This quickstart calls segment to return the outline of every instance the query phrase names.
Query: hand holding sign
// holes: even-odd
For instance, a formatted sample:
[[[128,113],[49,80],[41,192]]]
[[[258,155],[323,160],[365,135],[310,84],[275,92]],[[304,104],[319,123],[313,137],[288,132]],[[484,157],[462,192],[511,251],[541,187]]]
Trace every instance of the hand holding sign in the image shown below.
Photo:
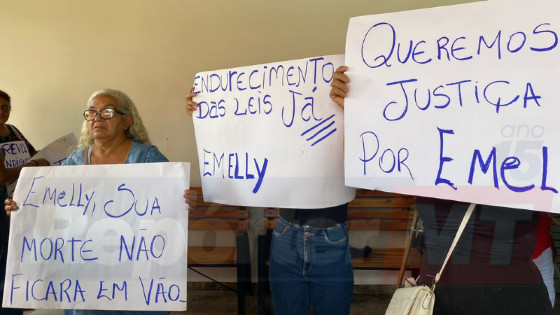
[[[351,186],[469,202],[552,211],[559,208],[560,169],[554,162],[560,155],[560,147],[555,145],[560,129],[553,117],[557,117],[560,100],[553,78],[558,72],[558,45],[557,2],[541,1],[534,3],[520,2],[513,6],[504,1],[488,1],[453,6],[352,18],[349,25],[346,47],[350,94],[346,100],[345,142],[346,146],[345,167],[346,183]]]
[[[61,165],[68,156],[75,150],[77,143],[77,139],[72,132],[57,139],[45,147],[41,150],[34,156],[33,155],[33,160],[43,158],[49,161],[50,165]]]
[[[4,291],[4,307],[41,308],[160,310],[186,310],[186,265],[187,215],[183,192],[189,181],[188,163],[150,163],[143,164],[78,166],[29,168],[23,170],[14,196],[21,208],[12,215],[7,273]]]
[[[222,203],[249,206],[269,206],[291,208],[320,208],[336,206],[351,200],[355,190],[345,187],[342,167],[343,149],[342,134],[343,112],[328,96],[328,88],[332,80],[334,69],[342,62],[342,56],[320,57],[200,73],[195,77],[194,88],[187,96],[186,109],[188,114],[193,114],[203,188],[207,200]]]

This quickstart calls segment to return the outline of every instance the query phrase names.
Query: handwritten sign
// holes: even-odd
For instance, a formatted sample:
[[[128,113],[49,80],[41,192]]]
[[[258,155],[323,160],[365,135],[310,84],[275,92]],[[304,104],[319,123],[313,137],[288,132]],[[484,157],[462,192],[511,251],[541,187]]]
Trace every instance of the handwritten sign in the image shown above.
[[[72,132],[57,139],[35,154],[31,159],[34,160],[41,158],[48,160],[51,165],[61,165],[74,150],[77,144],[77,139]],[[29,160],[29,154],[27,147],[23,141],[16,141],[14,142],[4,143],[2,149],[6,159],[5,162],[8,167],[15,167],[23,164]],[[8,196],[12,196],[17,182],[14,181],[7,184],[7,190]],[[16,157],[8,151],[14,150],[22,152]]]
[[[7,142],[0,144],[1,148],[4,159],[5,166],[8,168],[16,167],[22,165],[28,161],[30,157],[30,153],[28,148],[25,142],[21,140]]]
[[[189,163],[150,163],[142,164],[74,166],[24,168],[19,178],[14,197],[21,209],[13,213],[10,232],[8,260],[2,307],[123,310],[186,310],[186,283],[187,213],[183,193],[189,182]]]
[[[5,166],[8,168],[12,168],[20,166],[26,163],[30,158],[30,153],[26,143],[22,140],[17,140],[15,141],[7,142],[0,144],[1,149],[1,153],[3,157]],[[16,182],[13,181],[6,184],[7,195],[11,197],[15,189]]]
[[[345,54],[351,80],[350,95],[346,101],[345,141],[346,145],[345,169],[348,185],[365,188],[463,201],[549,211],[560,211],[560,166],[557,162],[560,158],[560,124],[556,121],[560,114],[560,99],[555,78],[560,71],[558,2],[540,0],[529,2],[490,1],[404,12],[352,18],[349,24]]]
[[[263,206],[309,208],[329,207],[347,202],[354,198],[354,189],[344,186],[343,161],[343,112],[329,97],[330,83],[335,69],[342,63],[343,57],[339,55],[312,58],[200,73],[196,75],[194,82],[195,92],[199,94],[195,99],[199,104],[199,108],[193,115],[203,188],[206,200],[221,203],[248,206]]]
[[[50,165],[61,165],[66,159],[75,149],[78,143],[77,139],[73,133],[69,133],[57,139],[45,147],[36,154],[32,159],[44,158],[49,161]]]

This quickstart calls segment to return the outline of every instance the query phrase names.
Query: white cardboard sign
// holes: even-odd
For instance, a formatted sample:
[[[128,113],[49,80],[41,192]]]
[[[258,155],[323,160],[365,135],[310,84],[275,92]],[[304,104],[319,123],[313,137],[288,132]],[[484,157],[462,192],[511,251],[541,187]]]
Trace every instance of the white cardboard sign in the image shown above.
[[[30,157],[30,153],[24,140],[17,140],[15,141],[7,142],[0,144],[0,149],[4,158],[4,163],[7,168],[12,168],[17,167],[24,164],[28,161]]]
[[[66,159],[75,149],[78,143],[76,136],[72,133],[68,133],[49,144],[39,151],[37,153],[32,159],[44,158],[49,161],[50,165],[62,165]]]
[[[351,82],[345,110],[345,166],[346,184],[350,186],[479,203],[559,212],[560,208],[558,193],[560,186],[560,148],[557,140],[560,135],[560,100],[556,78],[560,71],[558,38],[560,2],[542,1],[492,1],[352,18],[348,29],[345,58]]]
[[[24,168],[19,178],[14,197],[21,209],[12,214],[7,268],[4,291],[3,307],[55,309],[154,310],[171,310],[178,311],[186,309],[187,232],[188,213],[183,194],[189,183],[189,163],[149,163],[145,164],[102,165]]]
[[[336,206],[353,199],[355,190],[344,186],[343,160],[343,111],[329,98],[330,84],[334,70],[343,62],[343,55],[336,55],[296,60],[199,73],[195,76],[194,85],[199,108],[193,115],[204,197],[207,201],[244,206],[265,206],[299,208],[318,208]]]

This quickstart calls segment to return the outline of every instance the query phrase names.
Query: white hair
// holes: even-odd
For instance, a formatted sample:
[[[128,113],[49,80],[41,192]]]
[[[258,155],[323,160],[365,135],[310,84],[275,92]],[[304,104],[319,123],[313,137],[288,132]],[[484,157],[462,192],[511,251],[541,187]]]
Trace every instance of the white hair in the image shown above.
[[[132,124],[126,131],[126,137],[143,142],[148,143],[150,142],[147,130],[144,126],[137,109],[132,100],[122,91],[111,89],[103,89],[93,93],[88,100],[86,107],[89,108],[92,103],[94,98],[100,95],[108,95],[116,100],[120,111],[124,112],[125,117],[129,116],[132,117]],[[80,139],[78,144],[78,148],[83,149],[87,148],[93,144],[93,139],[89,132],[87,121],[83,122]]]

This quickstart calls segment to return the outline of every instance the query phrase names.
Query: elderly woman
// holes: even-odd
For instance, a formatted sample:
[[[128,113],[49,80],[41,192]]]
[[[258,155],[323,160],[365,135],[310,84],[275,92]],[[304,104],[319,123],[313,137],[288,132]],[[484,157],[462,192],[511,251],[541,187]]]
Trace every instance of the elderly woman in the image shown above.
[[[168,160],[156,147],[150,144],[147,132],[133,102],[126,94],[121,91],[109,89],[105,89],[93,93],[88,102],[84,115],[85,120],[82,129],[81,136],[77,150],[70,155],[63,165],[115,164],[134,163],[167,162]],[[169,314],[169,312],[148,312],[114,311],[66,310],[65,314],[69,315],[116,314]],[[184,197],[190,211],[196,206],[196,190],[185,190]],[[6,200],[5,210],[8,213],[19,208],[13,200]]]

